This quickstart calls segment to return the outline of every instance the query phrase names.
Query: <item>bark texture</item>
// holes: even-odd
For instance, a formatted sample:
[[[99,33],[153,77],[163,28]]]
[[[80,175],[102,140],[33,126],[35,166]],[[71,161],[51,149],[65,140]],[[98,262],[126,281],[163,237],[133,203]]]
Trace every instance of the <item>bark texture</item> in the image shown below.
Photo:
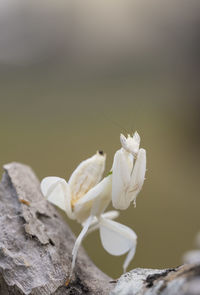
[[[27,294],[36,295],[94,294],[127,295],[195,295],[200,294],[200,264],[188,264],[177,268],[161,270],[143,269],[135,269],[124,275],[117,281],[113,281],[96,267],[81,248],[79,252],[75,270],[74,278],[67,288],[65,283],[71,263],[71,254],[75,239],[73,234],[66,223],[52,205],[45,200],[40,191],[39,181],[29,167],[18,163],[12,163],[4,166],[5,173],[0,184],[0,295],[23,295]]]
[[[110,292],[110,295],[200,295],[200,265],[194,265],[188,264],[176,268],[163,270],[143,269],[139,268],[135,269],[130,272],[123,275],[118,281],[116,286],[113,291]]]

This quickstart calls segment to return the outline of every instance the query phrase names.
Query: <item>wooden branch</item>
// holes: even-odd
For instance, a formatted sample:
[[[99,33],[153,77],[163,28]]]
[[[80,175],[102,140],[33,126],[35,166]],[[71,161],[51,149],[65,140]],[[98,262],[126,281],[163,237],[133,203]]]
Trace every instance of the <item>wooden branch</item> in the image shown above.
[[[200,265],[194,265],[188,264],[176,268],[160,270],[150,269],[143,269],[139,268],[135,269],[130,272],[123,275],[118,281],[116,286],[114,290],[110,292],[110,295],[200,295]]]
[[[75,277],[68,287],[64,286],[71,263],[71,254],[75,239],[73,234],[66,223],[61,217],[55,208],[45,200],[40,191],[39,181],[29,167],[18,163],[13,163],[4,166],[5,171],[0,186],[0,295],[22,295],[26,294],[37,295],[93,294],[128,295],[173,295],[177,294],[186,295],[195,295],[200,294],[200,265],[195,265],[187,264],[178,268],[161,270],[143,269],[135,269],[124,275],[117,281],[113,281],[96,267],[87,256],[82,248],[80,248],[75,269]]]

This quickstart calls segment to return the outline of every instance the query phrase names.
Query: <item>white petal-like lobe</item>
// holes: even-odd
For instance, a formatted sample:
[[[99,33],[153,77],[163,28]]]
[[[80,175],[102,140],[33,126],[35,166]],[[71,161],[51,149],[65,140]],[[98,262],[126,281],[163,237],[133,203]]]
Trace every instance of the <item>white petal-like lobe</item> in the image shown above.
[[[71,197],[69,185],[67,183],[64,179],[57,177],[47,177],[42,180],[41,185],[41,190],[43,194],[47,199],[50,202],[66,212],[69,217],[70,218],[74,219],[73,214],[71,210]]]
[[[66,208],[65,197],[62,187],[60,184],[61,181],[65,181],[65,180],[58,177],[47,177],[43,179],[41,183],[41,190],[43,194],[48,200],[50,202],[57,206],[61,209],[65,211]]]
[[[102,217],[106,219],[114,219],[118,218],[120,214],[119,211],[113,210],[106,212],[102,214]]]
[[[83,221],[87,219],[90,214],[91,209],[94,203],[95,202],[99,203],[95,206],[96,212],[92,213],[97,216],[101,214],[106,208],[111,200],[111,197],[112,179],[110,174],[94,187],[85,195],[80,199],[77,201],[74,207],[74,213],[76,217],[77,220],[82,223]]]
[[[51,177],[45,177],[41,182],[41,190],[44,196],[47,197],[49,195],[51,187],[55,187],[53,186],[59,181],[60,181],[61,178],[59,177],[49,176]]]
[[[119,217],[119,212],[117,211],[113,210],[102,214],[101,217],[107,219],[115,219]],[[99,229],[100,225],[99,222],[99,218],[98,220],[95,216],[92,221],[89,229],[87,233],[87,234],[91,233],[96,230]],[[83,226],[85,225],[85,221],[82,225]]]
[[[100,223],[100,235],[102,244],[104,248],[109,254],[117,256],[122,255],[128,252],[128,254],[125,260],[123,268],[126,269],[128,265],[133,258],[135,253],[137,241],[137,237],[134,231],[128,227],[121,224],[115,221],[106,219],[105,218],[101,218]]]
[[[123,149],[120,149],[115,153],[112,170],[112,203],[114,208],[117,209],[127,209],[130,203],[129,201],[128,203],[125,196],[129,188],[130,181],[130,177],[133,165],[133,160],[130,159],[130,154]]]
[[[137,157],[132,174],[131,173],[130,187],[129,191],[127,195],[127,200],[128,198],[130,202],[134,200],[136,200],[136,198],[138,194],[141,190],[145,179],[146,167],[146,152],[145,150],[141,148],[138,153]]]
[[[97,184],[98,184],[102,177],[105,168],[105,164],[106,156],[101,154],[98,151],[95,155],[88,159],[83,161],[79,165],[72,174],[69,180],[69,184],[71,189],[72,197],[72,203],[74,204],[81,198],[92,188]]]

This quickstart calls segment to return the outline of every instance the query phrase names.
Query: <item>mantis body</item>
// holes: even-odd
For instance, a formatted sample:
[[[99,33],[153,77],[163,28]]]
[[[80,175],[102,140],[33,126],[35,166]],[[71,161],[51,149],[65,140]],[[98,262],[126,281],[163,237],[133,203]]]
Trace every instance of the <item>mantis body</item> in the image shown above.
[[[106,177],[102,179],[103,174],[105,167],[106,156],[102,151],[98,151],[95,155],[80,163],[71,176],[68,182],[65,179],[57,177],[47,177],[42,180],[41,185],[41,190],[44,196],[52,203],[65,211],[69,218],[76,220],[82,225],[82,230],[76,240],[72,253],[72,263],[68,281],[71,279],[75,265],[78,249],[86,235],[95,230],[99,230],[102,244],[104,248],[108,253],[118,256],[127,253],[123,266],[124,273],[133,257],[135,253],[137,241],[137,236],[133,230],[128,227],[113,220],[119,215],[118,211],[105,211],[111,201],[115,209],[124,210],[128,208],[131,202],[136,203],[136,198],[142,187],[144,182],[146,169],[146,151],[140,147],[140,136],[136,131],[133,136],[128,135],[127,139],[122,133],[120,139],[121,143],[121,147],[115,154],[111,171]]]

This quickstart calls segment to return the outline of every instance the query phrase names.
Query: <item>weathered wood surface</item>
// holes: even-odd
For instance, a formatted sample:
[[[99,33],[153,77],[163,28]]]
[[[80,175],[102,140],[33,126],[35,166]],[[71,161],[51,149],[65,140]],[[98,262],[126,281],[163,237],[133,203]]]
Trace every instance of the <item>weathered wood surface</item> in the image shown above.
[[[200,265],[187,264],[178,268],[161,270],[143,269],[135,269],[124,275],[117,281],[110,282],[111,279],[100,271],[90,260],[81,247],[76,264],[74,279],[68,287],[64,286],[71,262],[71,254],[75,239],[74,235],[53,206],[45,200],[40,191],[39,182],[31,169],[27,166],[17,163],[13,163],[4,166],[5,173],[0,184],[0,295],[20,295],[24,294],[39,295],[91,294],[130,295],[196,295],[200,294]]]
[[[194,265],[188,264],[176,268],[170,269],[161,270],[149,269],[143,269],[139,268],[135,269],[130,272],[125,274],[119,279],[115,288],[109,295],[200,295],[200,265]]]

